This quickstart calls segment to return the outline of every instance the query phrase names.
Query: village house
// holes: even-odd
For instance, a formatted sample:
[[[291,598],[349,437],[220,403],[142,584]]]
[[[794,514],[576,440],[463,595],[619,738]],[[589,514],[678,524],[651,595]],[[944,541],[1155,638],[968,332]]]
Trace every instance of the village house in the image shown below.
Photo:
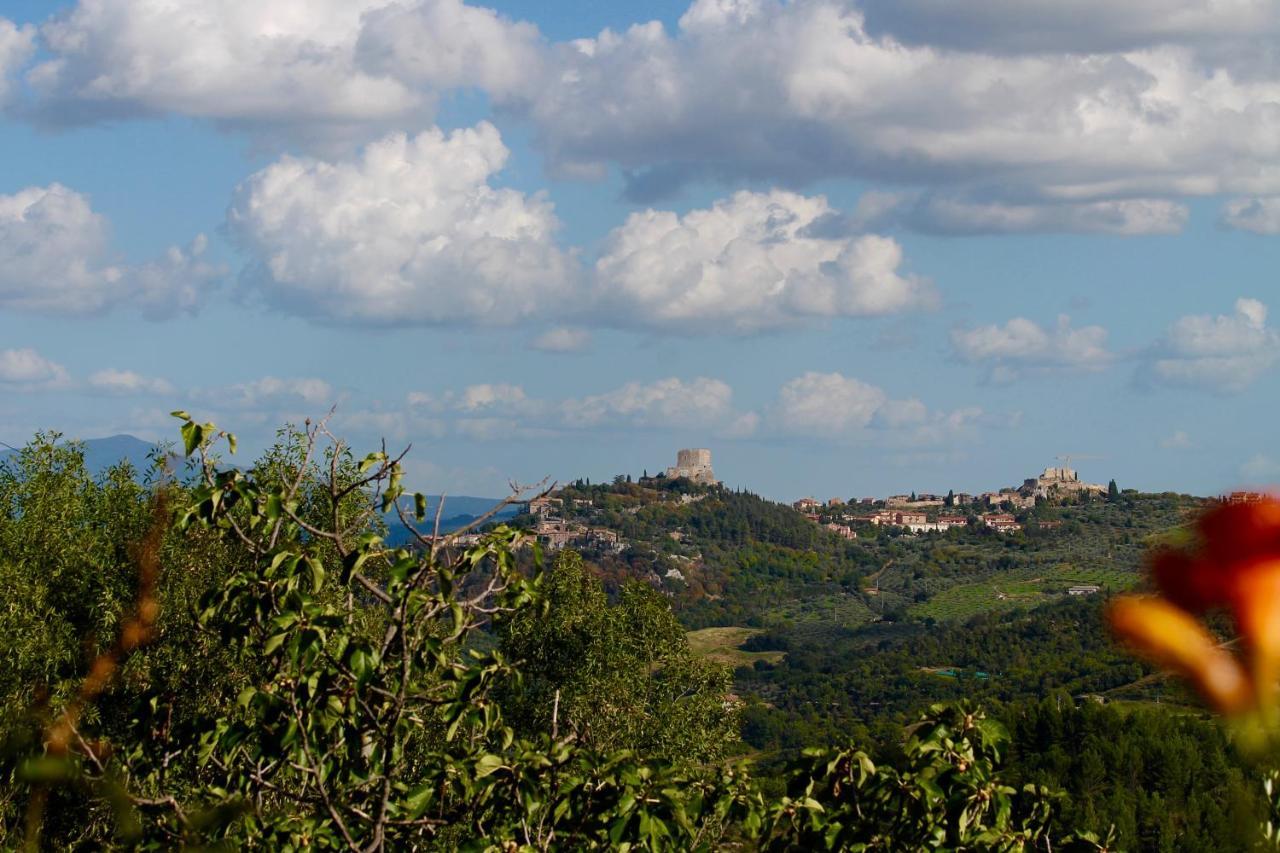
[[[827,529],[835,533],[843,538],[852,540],[857,538],[857,534],[848,526],[832,522],[824,525]]]
[[[552,551],[559,550],[567,546],[581,533],[582,529],[579,525],[569,523],[559,519],[551,519],[549,520],[540,520],[534,530],[535,539],[548,550]]]
[[[1100,587],[1096,585],[1078,585],[1068,588],[1068,594],[1072,596],[1078,596],[1094,594],[1100,592]]]
[[[821,506],[820,502],[810,496],[796,501],[791,505],[797,510],[803,513],[811,512],[820,508]]]
[[[1015,532],[1022,529],[1021,525],[1016,520],[1012,515],[1005,513],[995,513],[982,516],[981,519],[984,525],[999,532]]]
[[[539,517],[547,517],[553,515],[562,508],[563,502],[561,499],[547,496],[538,496],[527,502],[527,512],[532,515]]]

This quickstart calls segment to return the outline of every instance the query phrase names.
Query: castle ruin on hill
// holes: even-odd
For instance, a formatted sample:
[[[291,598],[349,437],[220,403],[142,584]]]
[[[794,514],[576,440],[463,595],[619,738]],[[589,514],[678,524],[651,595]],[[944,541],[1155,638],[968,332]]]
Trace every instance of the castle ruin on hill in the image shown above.
[[[1055,494],[1077,494],[1082,492],[1096,494],[1105,494],[1107,490],[1106,486],[1081,482],[1076,471],[1068,467],[1048,467],[1039,477],[1025,480],[1020,492],[1025,495],[1041,498],[1047,498]]]
[[[678,451],[676,465],[666,469],[665,476],[669,478],[686,478],[696,483],[704,485],[719,485],[712,468],[711,450],[702,448],[682,449]]]

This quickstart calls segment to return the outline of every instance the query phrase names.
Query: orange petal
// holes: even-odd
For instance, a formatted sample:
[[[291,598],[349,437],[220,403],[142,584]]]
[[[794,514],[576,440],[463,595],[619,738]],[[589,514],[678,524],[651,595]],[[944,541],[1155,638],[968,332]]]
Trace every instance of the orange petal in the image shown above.
[[[1253,562],[1242,567],[1233,577],[1231,596],[1231,606],[1237,626],[1250,656],[1257,692],[1269,696],[1274,692],[1277,673],[1277,664],[1280,660],[1280,559],[1267,559]]]
[[[1202,560],[1194,559],[1182,551],[1164,550],[1156,553],[1150,559],[1150,569],[1153,577],[1162,594],[1171,601],[1186,610],[1196,613],[1227,604],[1227,591],[1224,574],[1213,565]]]
[[[1280,502],[1271,497],[1258,502],[1243,504],[1229,504],[1218,506],[1201,516],[1199,526],[1204,542],[1206,556],[1213,562],[1230,563],[1273,555],[1280,556]]]
[[[1237,660],[1218,646],[1215,640],[1193,616],[1163,599],[1151,597],[1125,596],[1113,600],[1107,615],[1112,628],[1121,639],[1153,662],[1190,680],[1200,694],[1212,707],[1225,714],[1235,714],[1251,708],[1254,698],[1248,677]]]

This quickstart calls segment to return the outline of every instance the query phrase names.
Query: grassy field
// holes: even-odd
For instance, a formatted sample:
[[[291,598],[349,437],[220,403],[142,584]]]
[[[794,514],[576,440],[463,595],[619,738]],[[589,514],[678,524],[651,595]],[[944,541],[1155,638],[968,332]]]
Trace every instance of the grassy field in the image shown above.
[[[1077,568],[1064,565],[1050,569],[1021,569],[993,574],[978,581],[957,584],[910,608],[908,614],[921,619],[931,617],[938,621],[962,621],[983,612],[1008,610],[1020,607],[1028,607],[1063,597],[1066,588],[1073,585],[1097,585],[1105,590],[1118,591],[1133,587],[1141,578],[1137,573],[1120,569],[1096,568]]]
[[[735,667],[752,665],[759,659],[773,664],[785,657],[782,651],[750,652],[739,648],[749,637],[762,632],[758,629],[739,627],[716,627],[692,631],[687,634],[691,650],[696,655]]]

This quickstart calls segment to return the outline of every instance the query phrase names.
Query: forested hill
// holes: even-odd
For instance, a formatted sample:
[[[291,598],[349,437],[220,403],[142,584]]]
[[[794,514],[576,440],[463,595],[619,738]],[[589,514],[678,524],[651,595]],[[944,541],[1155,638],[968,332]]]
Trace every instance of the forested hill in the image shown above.
[[[920,536],[852,521],[858,539],[847,540],[789,507],[747,493],[658,481],[570,487],[559,494],[565,519],[618,531],[626,545],[621,549],[583,547],[588,560],[607,578],[641,577],[667,591],[697,650],[735,666],[734,691],[745,701],[742,738],[763,761],[779,760],[814,742],[874,743],[892,761],[902,724],[937,701],[974,700],[994,710],[1015,735],[1010,767],[1019,779],[1064,789],[1061,824],[1115,829],[1114,849],[1245,849],[1262,805],[1255,771],[1234,750],[1216,722],[1203,715],[1180,685],[1147,668],[1115,645],[1101,616],[1109,596],[1143,582],[1143,557],[1152,544],[1179,533],[1207,501],[1185,495],[1126,492],[1109,499],[1043,506],[1017,513],[1024,530],[1001,534],[978,524]],[[819,521],[839,520],[851,511],[837,507]],[[1071,586],[1097,587],[1096,593],[1069,595]]]
[[[573,485],[558,491],[556,513],[571,523],[607,528],[618,533],[624,546],[618,554],[614,549],[575,545],[607,577],[618,581],[630,576],[646,578],[670,593],[683,621],[690,627],[720,624],[759,623],[765,611],[782,600],[825,598],[846,600],[860,621],[870,616],[860,584],[877,566],[874,553],[821,527],[790,508],[750,493],[697,486],[683,480],[656,481],[645,484]],[[535,518],[521,516],[514,523],[534,526]]]
[[[1026,530],[1005,534],[984,527],[973,512],[968,526],[939,533],[908,535],[901,530],[848,521],[858,538],[846,539],[791,508],[748,493],[660,479],[602,485],[575,484],[558,492],[555,512],[571,523],[609,528],[621,535],[622,551],[575,543],[606,577],[644,577],[668,590],[687,627],[738,626],[753,628],[828,625],[850,628],[881,620],[927,624],[960,621],[984,612],[1026,608],[1062,598],[1073,585],[1096,586],[1105,591],[1127,588],[1139,580],[1143,556],[1152,539],[1176,530],[1206,502],[1185,495],[1124,493],[1111,501],[1097,499],[1077,504],[1040,506],[1017,514]],[[821,518],[823,522],[865,515],[865,511],[840,506]],[[532,526],[537,519],[521,516],[516,522]]]

